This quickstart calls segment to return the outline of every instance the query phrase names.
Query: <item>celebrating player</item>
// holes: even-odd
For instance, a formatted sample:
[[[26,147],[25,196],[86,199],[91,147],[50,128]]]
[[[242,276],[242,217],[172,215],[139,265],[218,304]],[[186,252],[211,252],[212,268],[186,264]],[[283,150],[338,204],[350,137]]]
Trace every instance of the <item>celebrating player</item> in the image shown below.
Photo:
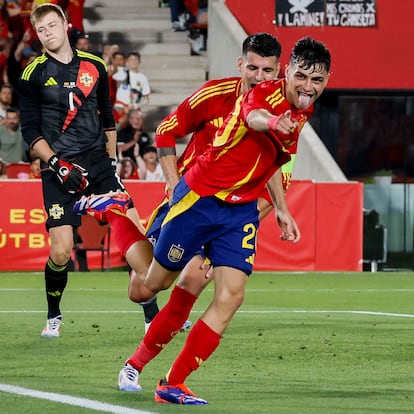
[[[281,45],[275,37],[267,33],[255,33],[244,40],[242,47],[242,56],[238,58],[237,67],[242,76],[208,81],[180,104],[176,110],[166,117],[157,129],[156,140],[167,182],[168,191],[171,195],[181,175],[185,174],[208,147],[217,131],[241,94],[249,90],[264,81],[277,78],[280,66]],[[138,391],[142,389],[138,381],[138,377],[144,366],[164,348],[155,344],[167,344],[186,322],[192,307],[199,295],[212,278],[212,271],[205,263],[205,255],[200,251],[184,268],[168,302],[153,321],[150,328],[151,333],[146,336],[122,369],[119,375],[119,389],[123,391]],[[146,233],[152,243],[156,244],[163,221],[169,209],[168,197],[154,213]],[[265,217],[273,208],[266,188],[258,202],[261,218]],[[178,160],[175,154],[175,141],[186,137],[191,132],[192,136],[184,152]],[[141,280],[132,277],[129,289],[131,300],[139,301]],[[134,355],[141,353],[141,348],[147,349],[148,358],[145,363],[134,364]],[[279,215],[289,214],[284,200],[282,187],[280,186]],[[153,302],[157,301],[155,295]]]
[[[198,246],[203,245],[214,268],[216,286],[212,302],[190,332],[185,345],[165,377],[158,384],[155,394],[156,401],[180,404],[206,404],[206,400],[196,397],[184,384],[186,378],[206,360],[218,346],[221,338],[235,313],[243,301],[245,286],[252,269],[255,253],[258,222],[257,199],[266,182],[276,208],[277,206],[275,182],[271,178],[275,171],[290,159],[287,147],[298,139],[298,134],[313,110],[313,104],[323,91],[329,78],[330,62],[330,53],[324,45],[310,38],[305,38],[297,42],[292,52],[284,80],[265,82],[257,86],[238,99],[232,112],[217,132],[213,143],[206,152],[180,180],[175,188],[171,206],[154,250],[154,257],[145,285],[155,292],[164,288],[191,258]],[[292,232],[291,223],[282,223],[288,233]],[[145,358],[144,351],[139,355]]]

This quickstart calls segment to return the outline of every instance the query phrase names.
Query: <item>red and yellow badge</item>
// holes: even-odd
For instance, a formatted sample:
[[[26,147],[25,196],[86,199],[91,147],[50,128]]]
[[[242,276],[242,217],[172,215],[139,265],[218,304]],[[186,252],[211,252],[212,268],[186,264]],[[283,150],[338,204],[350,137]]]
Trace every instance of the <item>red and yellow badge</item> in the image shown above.
[[[81,84],[86,87],[90,87],[93,83],[93,77],[90,73],[86,72],[86,73],[84,72],[80,75],[79,79]]]

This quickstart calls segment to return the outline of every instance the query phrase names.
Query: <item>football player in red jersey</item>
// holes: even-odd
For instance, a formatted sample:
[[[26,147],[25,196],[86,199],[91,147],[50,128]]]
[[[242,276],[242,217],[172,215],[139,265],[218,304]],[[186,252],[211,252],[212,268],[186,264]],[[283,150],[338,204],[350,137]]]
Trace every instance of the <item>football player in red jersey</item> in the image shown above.
[[[244,40],[242,47],[242,56],[238,58],[237,66],[241,76],[208,81],[180,104],[177,109],[164,119],[157,129],[156,140],[166,177],[168,192],[171,194],[180,177],[188,171],[208,147],[217,131],[241,94],[255,87],[261,82],[276,79],[280,68],[281,45],[275,37],[267,33],[255,33]],[[162,348],[156,348],[153,344],[166,344],[174,337],[173,333],[181,328],[181,322],[186,320],[196,299],[211,278],[211,271],[208,265],[204,265],[205,257],[201,249],[183,270],[167,304],[158,315],[150,329],[152,334],[145,337],[141,345],[137,348],[136,353],[140,353],[140,347],[149,347],[148,358],[154,357]],[[137,381],[138,372],[134,365],[134,355],[130,358],[131,366],[127,363],[119,374],[119,389],[126,391],[139,391],[141,388]],[[154,213],[147,228],[147,236],[155,245],[159,236],[161,224],[169,210],[168,196],[164,202]],[[265,187],[258,201],[261,219],[270,212],[273,206]],[[130,298],[136,302],[140,299],[140,280],[133,277],[130,284]],[[177,159],[175,152],[175,142],[190,134],[191,138],[182,155]],[[283,190],[280,186],[279,214],[289,216],[283,195]],[[140,363],[137,368],[142,369],[144,364]],[[299,232],[295,224],[295,234]]]
[[[288,148],[294,147],[303,124],[312,115],[314,103],[326,87],[329,77],[331,61],[330,52],[322,43],[308,37],[298,41],[292,50],[285,79],[263,82],[238,98],[233,109],[215,135],[212,143],[193,165],[180,179],[174,189],[168,213],[164,220],[159,238],[154,249],[154,256],[144,285],[155,293],[169,287],[185,266],[202,247],[214,268],[215,288],[213,300],[189,333],[185,345],[165,377],[157,385],[155,396],[156,402],[195,405],[207,404],[205,400],[197,397],[184,384],[186,378],[204,362],[215,351],[234,314],[243,302],[246,283],[253,267],[259,218],[257,200],[264,186],[268,187],[282,231],[295,243],[300,237],[290,216],[280,215],[278,208],[278,181],[274,173],[291,158]],[[140,373],[148,361],[158,354],[165,344],[153,341],[157,334],[155,324],[160,317],[159,313],[136,352],[127,362],[128,367]],[[189,312],[196,298],[184,290],[173,289],[171,296],[176,295],[175,303],[180,303]],[[178,308],[169,308],[170,313]]]
[[[31,14],[30,20],[43,47],[44,53],[27,66],[21,75],[18,86],[18,97],[22,120],[22,134],[31,151],[42,160],[42,182],[44,202],[47,215],[46,225],[51,239],[50,254],[45,267],[46,296],[48,305],[47,323],[41,335],[45,337],[59,337],[62,320],[60,302],[68,280],[68,265],[73,245],[73,228],[80,225],[81,217],[72,210],[82,194],[113,192],[114,196],[101,197],[98,209],[92,212],[111,224],[113,237],[132,268],[139,274],[146,274],[147,262],[152,258],[152,245],[124,213],[131,205],[131,201],[113,167],[116,156],[116,129],[111,106],[106,65],[102,59],[90,53],[72,49],[68,37],[68,22],[62,9],[57,4],[43,3],[35,8]],[[141,267],[145,257],[145,266]]]
[[[261,82],[276,79],[279,73],[280,65],[281,46],[278,40],[269,33],[259,32],[247,37],[242,44],[242,56],[238,58],[237,67],[242,76],[209,81],[204,84],[178,106],[176,110],[166,117],[158,127],[156,133],[156,144],[159,149],[160,161],[166,178],[168,193],[171,194],[180,177],[188,171],[200,155],[204,153],[213,138],[215,133],[233,107],[238,97]],[[197,297],[211,278],[205,269],[203,255],[196,255],[193,261],[189,263],[178,282],[178,286],[187,290]],[[150,241],[155,245],[158,238],[162,222],[167,214],[169,207],[168,196],[161,205],[153,214],[149,221],[146,234]],[[141,281],[132,275],[129,290],[130,299],[137,302],[140,297],[140,291]],[[259,207],[261,211],[261,218],[271,211],[272,205],[267,191],[263,191],[262,195],[259,200]],[[176,140],[186,138],[191,133],[191,137],[182,155],[177,159],[175,152]],[[280,211],[286,208],[285,204],[280,204]]]

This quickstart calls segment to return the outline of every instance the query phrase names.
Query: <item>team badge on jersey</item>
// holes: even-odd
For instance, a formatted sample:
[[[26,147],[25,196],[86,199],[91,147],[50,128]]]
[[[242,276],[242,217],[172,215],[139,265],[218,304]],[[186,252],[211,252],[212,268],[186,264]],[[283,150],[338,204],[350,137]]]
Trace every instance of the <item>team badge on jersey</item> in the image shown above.
[[[93,83],[93,77],[91,74],[87,73],[82,73],[79,78],[80,79],[80,83],[86,87],[90,87]]]
[[[168,257],[169,261],[175,263],[179,262],[182,258],[185,250],[178,245],[172,244],[168,253]]]
[[[53,204],[49,210],[49,214],[53,219],[57,220],[61,219],[64,214],[64,209],[58,204]]]

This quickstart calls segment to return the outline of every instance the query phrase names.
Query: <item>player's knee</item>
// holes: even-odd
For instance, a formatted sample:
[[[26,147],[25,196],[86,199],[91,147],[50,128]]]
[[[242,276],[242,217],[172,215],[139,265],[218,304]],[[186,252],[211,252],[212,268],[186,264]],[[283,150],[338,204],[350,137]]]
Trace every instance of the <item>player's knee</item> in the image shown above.
[[[63,248],[61,249],[55,249],[51,252],[50,256],[53,262],[57,265],[62,266],[69,262],[69,261],[71,257],[71,250],[68,250]]]
[[[168,289],[171,285],[173,281],[169,279],[159,279],[157,280],[149,278],[146,278],[144,283],[146,288],[154,295],[163,290],[164,290]]]
[[[215,298],[219,304],[220,304],[224,307],[228,306],[229,307],[236,311],[243,303],[244,299],[244,291],[230,291],[224,289],[216,294],[216,298]]]

